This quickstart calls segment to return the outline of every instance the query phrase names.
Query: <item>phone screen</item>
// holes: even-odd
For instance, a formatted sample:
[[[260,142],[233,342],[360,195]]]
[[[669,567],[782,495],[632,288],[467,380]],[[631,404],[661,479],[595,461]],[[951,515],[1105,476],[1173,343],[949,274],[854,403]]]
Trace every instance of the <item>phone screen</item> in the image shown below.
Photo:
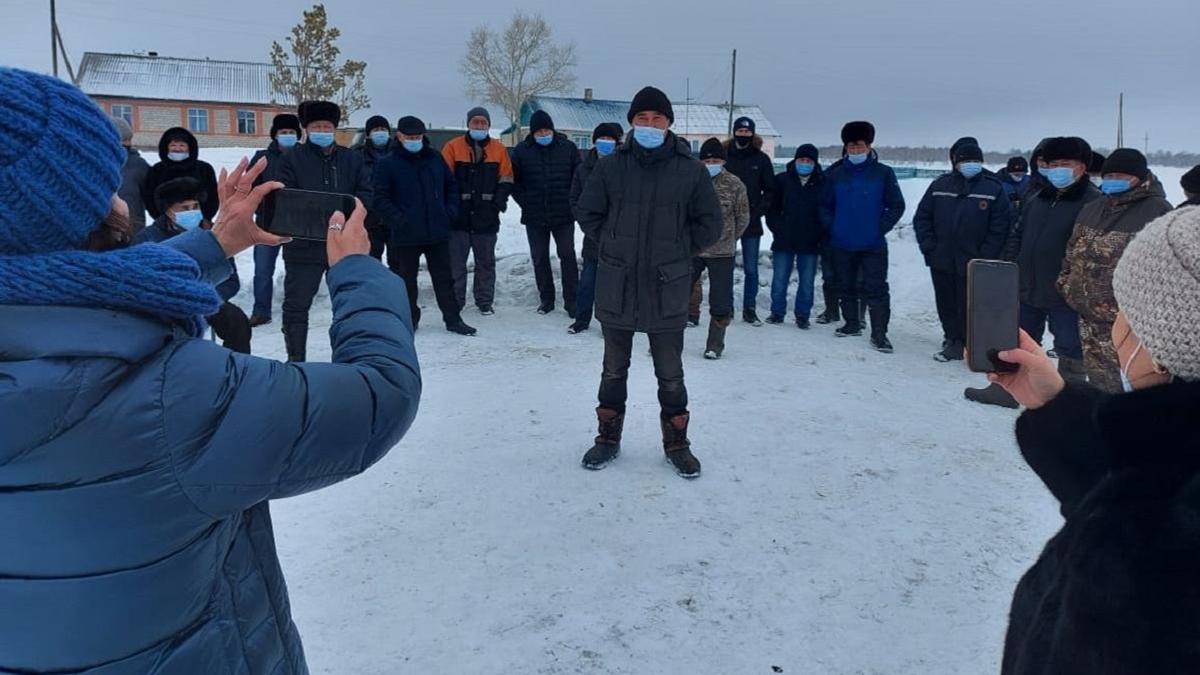
[[[353,196],[337,193],[330,193],[284,188],[269,194],[265,202],[264,221],[260,226],[267,231],[277,235],[291,237],[297,239],[323,241],[327,239],[328,223],[334,212],[341,211],[348,219],[356,206]]]
[[[1019,344],[1019,267],[1014,263],[991,260],[971,260],[968,266],[967,311],[967,356],[969,369],[975,372],[1010,372],[1016,369],[1016,365],[1001,361],[998,357],[998,352],[1016,349]]]

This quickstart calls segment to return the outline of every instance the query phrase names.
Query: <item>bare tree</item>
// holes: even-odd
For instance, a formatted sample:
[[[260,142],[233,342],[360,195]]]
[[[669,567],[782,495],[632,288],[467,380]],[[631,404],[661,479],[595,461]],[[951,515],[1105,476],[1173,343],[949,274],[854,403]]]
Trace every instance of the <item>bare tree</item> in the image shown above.
[[[551,28],[539,13],[531,15],[517,11],[503,33],[498,33],[483,25],[476,27],[471,33],[465,54],[460,63],[460,69],[466,80],[467,95],[500,106],[511,124],[518,121],[522,104],[530,96],[568,91],[575,86],[576,80],[573,70],[577,63],[574,43],[557,44],[553,41]]]
[[[365,62],[348,60],[338,66],[340,50],[336,43],[341,34],[339,28],[328,26],[328,17],[323,4],[316,4],[309,11],[304,11],[302,21],[292,28],[291,36],[286,39],[287,48],[277,42],[272,42],[271,59],[276,71],[269,76],[272,88],[281,98],[281,102],[294,105],[306,100],[333,100],[340,105],[343,119],[348,119],[352,113],[369,107],[370,99],[365,90]]]

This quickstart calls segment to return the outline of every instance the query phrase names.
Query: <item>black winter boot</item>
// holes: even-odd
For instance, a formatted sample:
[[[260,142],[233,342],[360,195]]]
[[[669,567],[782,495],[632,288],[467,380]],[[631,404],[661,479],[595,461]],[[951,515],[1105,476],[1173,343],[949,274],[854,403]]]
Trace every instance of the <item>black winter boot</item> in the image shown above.
[[[998,384],[994,383],[985,388],[968,388],[964,390],[964,395],[968,400],[979,403],[989,405],[994,405],[1010,409],[1016,409],[1020,407],[1015,399],[1002,387]]]
[[[841,306],[842,314],[845,320],[844,325],[835,331],[835,335],[839,337],[856,336],[862,335],[863,329],[863,325],[858,311],[859,307],[859,302],[853,299],[843,298],[841,301]]]
[[[306,362],[306,347],[308,328],[307,324],[285,324],[282,329],[284,336],[288,360],[290,362]]]
[[[692,454],[687,432],[691,414],[685,411],[677,415],[669,416],[665,414],[661,415],[664,448],[667,459],[682,478],[693,479],[699,477],[701,472],[701,465],[698,459]]]
[[[731,322],[730,318],[718,319],[714,318],[710,320],[709,331],[704,356],[706,359],[713,360],[721,358],[725,347],[725,337],[727,328]]]
[[[583,467],[590,470],[599,470],[604,468],[619,455],[621,438],[623,429],[624,414],[616,410],[599,406],[596,410],[598,421],[598,433],[593,446],[585,455],[582,460]]]
[[[824,325],[838,322],[840,319],[840,314],[837,295],[831,290],[823,290],[825,309],[823,313],[817,317],[816,323]]]
[[[877,350],[884,353],[893,353],[893,347],[887,337],[887,332],[890,320],[890,309],[886,307],[870,308],[871,338],[871,344]]]
[[[964,359],[964,351],[965,347],[963,342],[955,340],[945,340],[942,346],[942,350],[934,354],[934,359],[939,362],[943,362],[960,361]]]

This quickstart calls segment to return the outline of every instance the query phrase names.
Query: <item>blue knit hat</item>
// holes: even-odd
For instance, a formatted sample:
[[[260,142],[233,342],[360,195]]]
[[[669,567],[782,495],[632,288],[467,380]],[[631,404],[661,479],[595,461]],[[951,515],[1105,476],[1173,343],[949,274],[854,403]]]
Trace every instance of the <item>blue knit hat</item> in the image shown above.
[[[125,154],[117,130],[110,118],[77,87],[53,77],[10,68],[0,68],[0,255],[26,255],[80,248],[110,210],[112,196],[118,191]]]

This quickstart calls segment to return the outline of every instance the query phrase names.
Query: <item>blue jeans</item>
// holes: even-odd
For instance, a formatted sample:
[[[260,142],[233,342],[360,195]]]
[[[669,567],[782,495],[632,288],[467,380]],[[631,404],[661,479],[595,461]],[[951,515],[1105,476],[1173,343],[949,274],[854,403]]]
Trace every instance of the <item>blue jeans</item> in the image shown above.
[[[1083,356],[1078,314],[1068,307],[1049,309],[1038,308],[1021,303],[1019,324],[1036,342],[1041,343],[1048,322],[1054,338],[1054,348],[1060,358],[1082,359]]]
[[[761,237],[743,237],[741,240],[744,271],[743,311],[756,310],[757,297],[759,285],[759,271],[758,267]]]
[[[254,300],[252,315],[270,318],[272,314],[273,281],[278,255],[280,250],[280,246],[256,245],[253,251],[254,269],[253,288]]]
[[[576,296],[576,314],[575,323],[584,326],[590,325],[593,313],[596,279],[598,264],[596,260],[584,258],[581,274]]]
[[[786,314],[788,288],[793,268],[797,271],[799,279],[794,309],[796,318],[809,319],[814,302],[815,278],[817,267],[817,254],[801,254],[789,252],[774,252],[773,257],[773,277],[771,291],[771,314],[782,317]]]

